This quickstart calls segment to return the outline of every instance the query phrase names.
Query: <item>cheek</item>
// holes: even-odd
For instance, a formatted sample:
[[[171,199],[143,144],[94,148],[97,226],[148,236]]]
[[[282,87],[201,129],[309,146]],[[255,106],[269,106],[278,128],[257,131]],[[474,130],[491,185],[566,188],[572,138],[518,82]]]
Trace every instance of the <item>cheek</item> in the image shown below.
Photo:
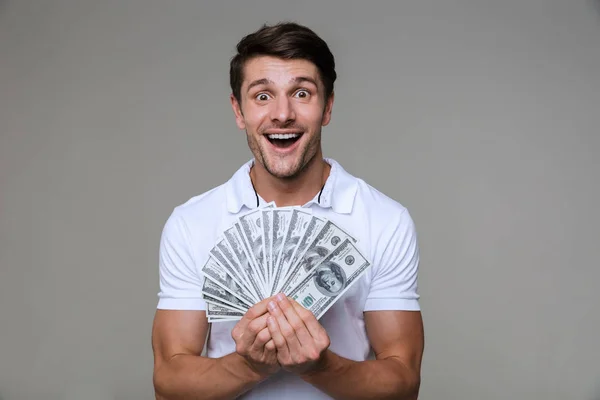
[[[298,113],[298,117],[305,125],[309,125],[314,128],[315,127],[320,127],[322,122],[323,116],[321,107],[312,107],[309,109],[303,111],[305,112]]]
[[[260,108],[250,107],[246,110],[244,119],[248,131],[253,132],[253,133],[257,131],[259,127],[263,126],[267,120],[268,111],[264,108]]]

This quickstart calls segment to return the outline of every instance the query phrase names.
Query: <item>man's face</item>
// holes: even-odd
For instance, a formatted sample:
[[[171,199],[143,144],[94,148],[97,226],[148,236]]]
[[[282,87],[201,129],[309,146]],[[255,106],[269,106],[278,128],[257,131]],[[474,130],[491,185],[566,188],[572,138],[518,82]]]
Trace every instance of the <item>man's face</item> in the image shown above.
[[[231,100],[238,128],[246,130],[248,144],[256,160],[272,175],[279,178],[290,178],[296,176],[320,152],[321,128],[329,123],[333,101],[333,94],[329,99],[325,99],[324,87],[320,79],[317,67],[307,60],[285,60],[268,56],[261,56],[249,60],[244,66],[244,80],[240,91],[241,105],[232,94]]]
[[[330,292],[335,293],[339,292],[342,288],[342,283],[336,276],[333,272],[329,271],[324,271],[321,277],[323,284],[323,286],[329,290]]]

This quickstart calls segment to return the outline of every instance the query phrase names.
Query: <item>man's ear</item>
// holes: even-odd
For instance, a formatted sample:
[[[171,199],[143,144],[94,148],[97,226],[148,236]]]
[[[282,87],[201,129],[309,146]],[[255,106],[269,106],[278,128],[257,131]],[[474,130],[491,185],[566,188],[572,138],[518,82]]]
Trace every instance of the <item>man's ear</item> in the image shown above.
[[[328,98],[326,102],[323,114],[322,125],[323,126],[324,126],[328,125],[331,119],[332,109],[334,101],[334,92],[332,92]]]
[[[233,94],[230,94],[230,100],[235,117],[236,123],[239,129],[244,130],[245,128],[245,123],[243,114],[241,108],[241,106],[236,98]]]

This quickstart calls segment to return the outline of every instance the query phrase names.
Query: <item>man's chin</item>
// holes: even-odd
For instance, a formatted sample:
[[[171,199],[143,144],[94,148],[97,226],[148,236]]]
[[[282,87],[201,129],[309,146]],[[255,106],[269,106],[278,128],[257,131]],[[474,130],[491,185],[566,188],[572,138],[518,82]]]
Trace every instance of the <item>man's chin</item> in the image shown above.
[[[281,165],[281,164],[277,165],[277,163],[271,163],[267,162],[265,166],[267,171],[273,176],[279,179],[291,179],[298,175],[301,170],[300,166],[296,163],[285,164]]]
[[[268,170],[269,173],[273,176],[279,179],[287,180],[292,179],[298,175],[300,171],[293,169],[295,170]]]

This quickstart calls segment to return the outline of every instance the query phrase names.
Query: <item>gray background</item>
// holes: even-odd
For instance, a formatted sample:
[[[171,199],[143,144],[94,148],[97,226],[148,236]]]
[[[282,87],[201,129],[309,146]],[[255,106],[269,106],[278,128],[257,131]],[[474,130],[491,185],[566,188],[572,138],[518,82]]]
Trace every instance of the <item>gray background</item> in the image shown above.
[[[227,180],[239,165],[250,158],[243,132],[237,130],[228,100],[228,63],[238,39],[268,21],[295,20],[314,28],[330,45],[337,59],[339,76],[332,124],[324,130],[324,153],[409,208],[418,227],[422,254],[420,289],[426,333],[421,399],[600,399],[600,390],[599,233],[600,5],[586,0],[419,1],[381,2],[229,2],[171,1],[13,0],[0,3],[0,399],[152,399],[150,331],[158,292],[157,254],[161,228],[174,206]]]

